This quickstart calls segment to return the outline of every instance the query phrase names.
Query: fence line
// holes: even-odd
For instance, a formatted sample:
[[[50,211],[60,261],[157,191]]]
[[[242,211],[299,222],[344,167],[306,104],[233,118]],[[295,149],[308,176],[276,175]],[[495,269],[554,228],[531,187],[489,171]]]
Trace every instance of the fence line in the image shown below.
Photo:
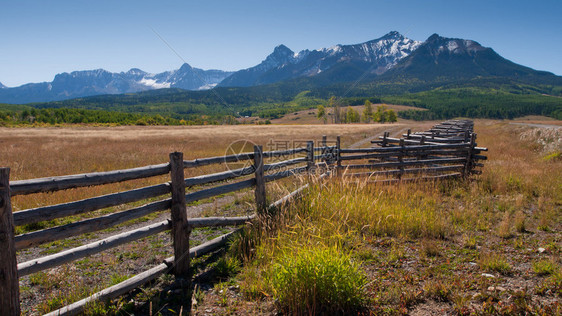
[[[468,120],[450,120],[436,125],[427,131],[414,133],[410,130],[400,138],[392,138],[387,131],[378,140],[370,141],[378,147],[355,149],[340,149],[338,155],[338,168],[343,175],[350,177],[369,177],[392,176],[397,179],[376,179],[377,182],[388,184],[403,181],[427,180],[456,177],[467,177],[473,174],[481,174],[480,170],[474,168],[484,166],[477,161],[488,159],[480,153],[487,151],[485,147],[477,147],[476,135],[473,131],[473,122]],[[365,160],[368,159],[368,163],[350,163],[342,166],[341,161]],[[357,169],[383,169],[382,171],[360,172],[348,172]],[[420,174],[415,178],[403,179],[404,174]]]
[[[0,256],[0,272],[5,278],[0,283],[0,315],[19,315],[19,277],[45,270],[143,238],[171,230],[174,255],[161,264],[131,278],[53,312],[48,315],[73,315],[80,312],[91,300],[115,298],[169,271],[190,283],[190,259],[207,253],[226,243],[232,232],[190,249],[189,242],[191,231],[200,227],[241,226],[273,208],[288,202],[308,188],[306,184],[268,206],[265,183],[304,173],[320,173],[321,180],[331,174],[353,177],[374,177],[377,183],[392,183],[466,176],[480,172],[473,168],[484,166],[477,161],[487,158],[481,154],[487,148],[477,147],[471,121],[447,121],[435,126],[430,131],[403,134],[404,138],[391,138],[388,133],[375,142],[379,147],[356,149],[342,149],[339,135],[334,146],[327,146],[327,136],[322,137],[321,147],[314,147],[314,141],[307,142],[306,147],[264,152],[261,146],[254,146],[254,152],[184,161],[182,153],[171,153],[169,163],[130,169],[62,176],[9,182],[9,168],[0,168],[0,234],[4,237],[0,244],[5,249]],[[170,174],[170,182],[60,204],[23,210],[12,214],[10,196],[63,190],[80,187],[93,186],[163,175]],[[170,210],[171,219],[148,225],[63,251],[17,264],[16,251],[49,242],[109,228],[162,210]],[[188,203],[253,187],[257,213],[248,216],[188,218],[186,208]],[[118,212],[30,232],[15,236],[13,227],[87,213],[102,209],[166,195],[171,197]],[[252,162],[251,166],[238,169],[185,178],[184,169],[216,164],[243,161]],[[187,193],[185,189],[249,176],[245,179]],[[305,155],[266,164],[264,159],[300,155]],[[349,170],[370,170],[352,174]],[[376,177],[394,177],[380,180]],[[405,178],[408,174],[416,177]]]

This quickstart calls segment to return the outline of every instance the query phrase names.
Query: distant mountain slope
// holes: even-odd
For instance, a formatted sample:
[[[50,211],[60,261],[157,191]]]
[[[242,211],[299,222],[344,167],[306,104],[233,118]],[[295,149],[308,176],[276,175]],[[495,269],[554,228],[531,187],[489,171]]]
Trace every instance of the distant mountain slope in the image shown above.
[[[538,84],[551,84],[562,85],[562,78],[548,72],[535,70],[512,62],[497,54],[493,49],[482,46],[478,43],[471,40],[452,38],[445,38],[433,33],[415,52],[400,61],[389,71],[379,78],[383,80],[396,81],[402,79],[417,79],[425,81],[451,81],[483,77],[501,77],[515,79],[522,82],[528,82]]]
[[[551,73],[532,69],[509,61],[490,48],[484,47],[472,40],[441,37],[435,33],[423,43],[406,38],[398,32],[390,32],[382,37],[364,43],[352,45],[341,45],[315,50],[304,50],[296,54],[286,46],[280,45],[261,63],[253,67],[235,72],[196,69],[185,63],[180,69],[156,74],[150,74],[135,68],[126,72],[112,73],[102,69],[58,74],[52,82],[33,83],[11,88],[0,85],[0,102],[11,103],[48,102],[100,95],[131,93],[157,89],[176,88],[186,90],[202,90],[217,87],[214,92],[170,92],[169,102],[180,100],[202,104],[243,104],[248,103],[286,101],[307,89],[313,97],[326,98],[333,95],[344,97],[358,97],[415,93],[439,88],[480,87],[509,90],[515,93],[537,93],[561,96],[562,78]],[[164,98],[160,92],[155,94],[140,94],[142,99],[157,96],[158,100]],[[112,100],[111,96],[102,96],[102,100]],[[139,100],[136,96],[126,100]],[[520,87],[525,84],[531,87]]]
[[[221,82],[218,86],[235,86],[242,87],[273,83],[284,80],[302,77],[312,77],[329,71],[331,76],[338,74],[328,81],[334,82],[345,81],[355,77],[356,70],[361,73],[367,72],[380,75],[392,67],[401,59],[412,53],[422,43],[406,38],[398,32],[393,31],[380,38],[360,44],[350,45],[339,45],[318,50],[304,50],[296,54],[284,45],[278,46],[266,59],[256,66],[236,72]]]
[[[68,73],[57,74],[52,82],[32,83],[12,88],[1,87],[0,92],[0,102],[11,103],[21,103],[55,101],[80,97],[107,94],[118,94],[173,87],[190,90],[210,89],[232,73],[219,70],[204,70],[192,67],[185,62],[180,69],[156,74],[151,74],[135,68],[126,72],[112,73],[102,69],[81,71],[76,71]]]

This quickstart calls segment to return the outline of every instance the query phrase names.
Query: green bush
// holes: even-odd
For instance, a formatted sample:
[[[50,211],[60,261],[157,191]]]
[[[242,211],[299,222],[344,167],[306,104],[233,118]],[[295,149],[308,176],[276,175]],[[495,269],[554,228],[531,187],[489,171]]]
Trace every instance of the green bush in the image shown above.
[[[367,301],[365,289],[367,279],[358,264],[354,263],[349,255],[342,253],[334,248],[321,248],[302,249],[298,251],[288,251],[278,257],[271,270],[271,283],[280,309],[290,314],[346,314],[359,311],[366,305]]]

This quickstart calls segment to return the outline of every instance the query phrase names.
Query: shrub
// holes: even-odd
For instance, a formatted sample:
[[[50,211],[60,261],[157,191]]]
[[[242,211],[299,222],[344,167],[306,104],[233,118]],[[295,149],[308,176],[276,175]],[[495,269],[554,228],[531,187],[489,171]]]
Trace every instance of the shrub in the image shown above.
[[[423,240],[421,244],[421,251],[424,256],[429,257],[435,257],[440,256],[440,251],[439,247],[435,242],[427,240]]]
[[[521,211],[519,211],[515,216],[515,220],[514,218],[515,223],[515,227],[516,231],[520,233],[524,233],[527,231],[526,227],[525,214]]]
[[[366,305],[367,301],[365,290],[367,279],[358,264],[354,263],[349,255],[342,253],[334,248],[314,248],[302,249],[298,251],[289,251],[279,256],[271,271],[271,281],[274,292],[277,298],[280,309],[290,314],[345,314],[359,311]]]

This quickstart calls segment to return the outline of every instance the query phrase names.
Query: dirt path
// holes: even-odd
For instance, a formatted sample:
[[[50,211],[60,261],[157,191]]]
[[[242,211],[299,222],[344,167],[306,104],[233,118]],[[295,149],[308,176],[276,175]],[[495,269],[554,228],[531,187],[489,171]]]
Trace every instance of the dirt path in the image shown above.
[[[390,132],[390,137],[398,137],[409,128],[403,124],[396,124],[396,125],[389,127],[388,126],[384,127],[378,128],[375,133],[371,136],[354,143],[347,148],[354,149],[359,148],[366,147],[370,146],[372,140],[377,140],[379,136],[382,136],[386,132]]]

